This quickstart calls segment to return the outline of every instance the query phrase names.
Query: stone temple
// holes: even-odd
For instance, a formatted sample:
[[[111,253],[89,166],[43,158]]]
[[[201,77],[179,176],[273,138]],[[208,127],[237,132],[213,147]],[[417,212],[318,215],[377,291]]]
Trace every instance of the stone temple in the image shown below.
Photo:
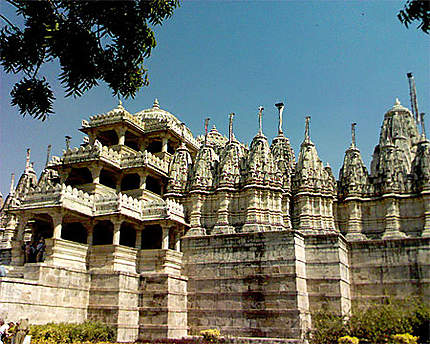
[[[385,114],[369,172],[365,166],[355,140],[354,123],[351,143],[345,152],[344,162],[337,181],[328,165],[324,165],[310,136],[310,117],[306,118],[305,133],[297,159],[282,129],[283,103],[278,103],[279,123],[277,135],[270,144],[260,127],[263,108],[259,108],[260,128],[249,147],[237,141],[233,133],[233,117],[231,113],[228,137],[214,129],[195,139],[190,130],[172,114],[161,109],[157,99],[150,108],[131,115],[120,103],[115,109],[83,121],[80,130],[87,135],[80,148],[67,146],[61,157],[49,157],[39,179],[33,169],[28,150],[25,170],[15,187],[13,182],[0,214],[0,250],[3,263],[9,265],[7,275],[0,278],[0,316],[13,320],[26,316],[34,323],[98,320],[115,326],[119,342],[139,339],[172,338],[195,334],[204,329],[218,328],[222,334],[243,337],[260,337],[302,339],[312,323],[311,312],[324,308],[347,315],[356,302],[376,301],[389,297],[419,297],[430,303],[430,142],[425,137],[424,121],[397,102]],[[25,254],[26,242],[45,238],[44,258],[31,261]]]

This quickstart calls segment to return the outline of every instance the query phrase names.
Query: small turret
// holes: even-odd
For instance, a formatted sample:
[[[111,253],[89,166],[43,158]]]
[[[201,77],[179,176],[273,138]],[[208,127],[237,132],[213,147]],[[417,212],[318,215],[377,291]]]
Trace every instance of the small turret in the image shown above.
[[[345,198],[353,195],[358,196],[364,194],[369,186],[368,173],[361,156],[360,150],[356,147],[355,130],[356,123],[352,123],[351,128],[351,144],[345,153],[344,161],[339,174],[339,196]]]

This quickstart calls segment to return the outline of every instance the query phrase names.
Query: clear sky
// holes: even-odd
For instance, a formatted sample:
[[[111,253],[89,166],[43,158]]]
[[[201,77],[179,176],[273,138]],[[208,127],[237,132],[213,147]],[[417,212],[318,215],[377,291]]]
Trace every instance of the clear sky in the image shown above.
[[[142,90],[135,99],[123,100],[124,106],[132,113],[152,106],[154,98],[159,98],[160,107],[171,112],[188,125],[195,135],[202,134],[204,118],[209,116],[220,132],[227,134],[228,114],[235,111],[234,133],[239,140],[249,143],[257,132],[257,107],[264,105],[263,131],[270,140],[275,136],[277,117],[276,102],[282,101],[287,105],[284,114],[284,133],[289,137],[297,156],[303,136],[305,115],[311,115],[311,136],[323,161],[330,163],[337,177],[345,151],[350,142],[350,124],[357,121],[357,142],[367,167],[379,136],[379,130],[384,114],[398,97],[403,105],[410,107],[407,72],[412,71],[416,79],[420,112],[430,112],[430,36],[416,30],[415,25],[407,30],[395,17],[405,1],[184,1],[172,17],[156,30],[158,44],[147,64],[150,71],[150,86]],[[60,155],[65,146],[64,135],[72,135],[72,146],[79,146],[84,135],[78,131],[82,120],[94,114],[107,112],[117,105],[117,101],[103,84],[79,98],[66,98],[55,80],[59,66],[52,64],[41,71],[51,80],[56,92],[55,115],[45,122],[21,117],[16,108],[11,108],[9,92],[18,77],[6,75],[1,69],[0,108],[1,112],[0,133],[0,191],[6,196],[9,189],[10,175],[13,171],[18,179],[25,166],[25,152],[27,147],[32,148],[31,158],[39,174],[45,162],[47,145],[53,144],[53,155]],[[13,18],[13,11],[2,1],[1,13]],[[430,131],[428,116],[425,122]]]

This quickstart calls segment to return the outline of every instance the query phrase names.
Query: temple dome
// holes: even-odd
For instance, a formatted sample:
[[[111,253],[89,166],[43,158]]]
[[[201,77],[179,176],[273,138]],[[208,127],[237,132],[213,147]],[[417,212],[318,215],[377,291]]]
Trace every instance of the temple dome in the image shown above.
[[[159,103],[157,99],[156,100],[155,98],[154,103],[152,108],[145,109],[138,112],[133,115],[137,117],[141,120],[144,121],[149,121],[153,120],[165,122],[173,122],[179,125],[182,123],[179,119],[169,112],[160,108]]]
[[[401,104],[398,98],[396,98],[395,103],[386,113],[399,112],[406,112],[412,115],[411,111],[407,108],[402,105]]]

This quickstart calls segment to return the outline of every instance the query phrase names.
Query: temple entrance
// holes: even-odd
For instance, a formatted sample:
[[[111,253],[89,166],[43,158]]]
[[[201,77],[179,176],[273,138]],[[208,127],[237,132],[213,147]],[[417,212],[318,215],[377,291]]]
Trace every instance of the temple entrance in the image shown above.
[[[162,229],[160,225],[151,225],[149,226],[145,226],[145,227],[142,232],[142,243],[141,245],[142,249],[161,249],[162,245]]]
[[[130,247],[135,247],[136,241],[136,231],[133,225],[129,223],[125,222],[123,222],[120,228],[120,245],[122,245]]]
[[[67,223],[63,224],[62,229],[61,237],[66,240],[73,241],[79,243],[86,244],[87,242],[87,231],[85,227],[79,222],[73,222],[71,223]]]
[[[98,222],[94,227],[93,236],[93,245],[109,245],[113,244],[113,233],[114,227],[111,221],[106,220]]]

